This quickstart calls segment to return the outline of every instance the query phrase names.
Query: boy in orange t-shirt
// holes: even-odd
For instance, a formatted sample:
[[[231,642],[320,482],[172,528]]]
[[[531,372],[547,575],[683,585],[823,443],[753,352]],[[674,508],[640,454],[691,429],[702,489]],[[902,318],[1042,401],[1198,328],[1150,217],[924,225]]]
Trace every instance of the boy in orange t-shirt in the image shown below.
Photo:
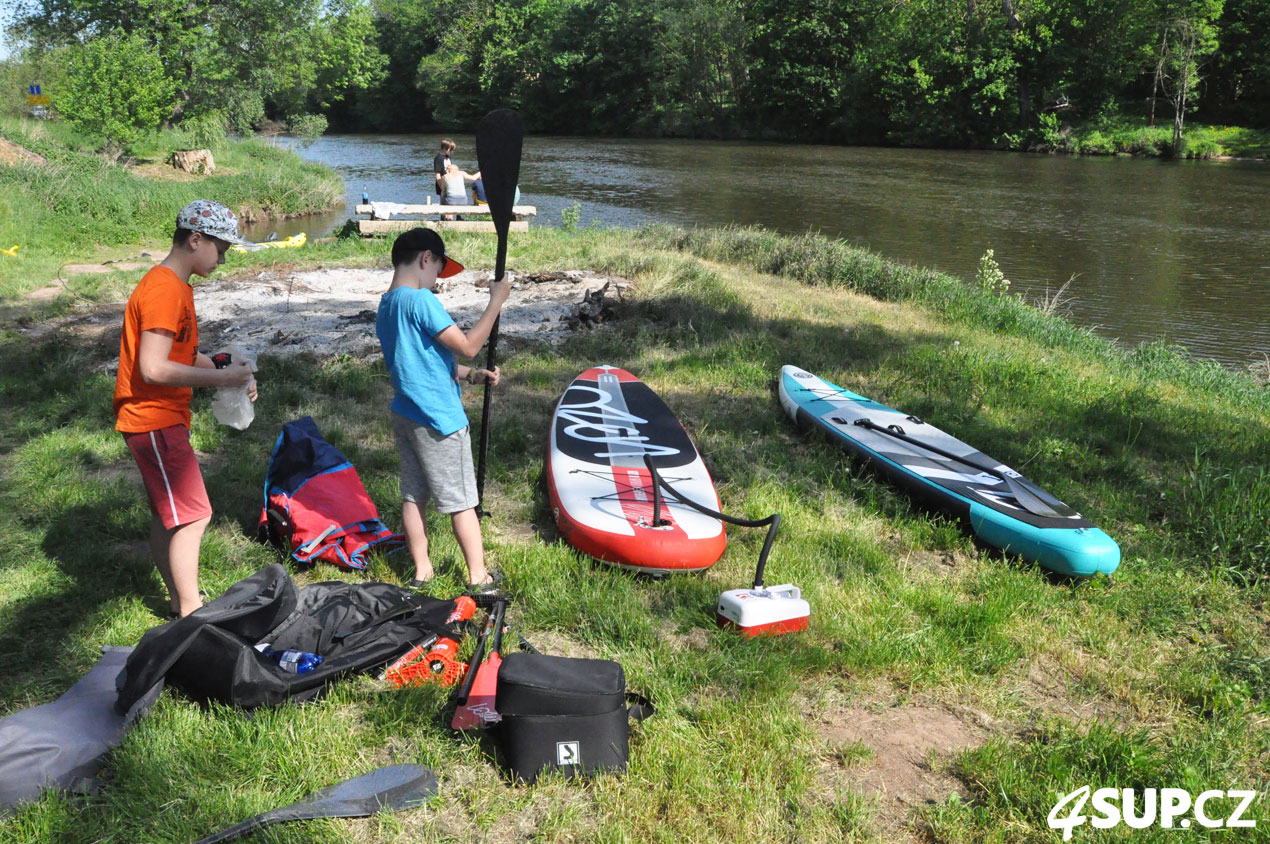
[[[193,386],[224,387],[248,385],[249,398],[256,400],[256,386],[249,363],[238,360],[219,370],[210,358],[198,352],[198,334],[190,275],[206,277],[220,265],[230,244],[247,242],[238,235],[236,217],[226,206],[207,200],[195,200],[182,209],[177,219],[172,248],[163,261],[145,274],[129,298],[125,313],[114,399],[117,423],[141,472],[151,510],[150,551],[167,588],[173,617],[184,617],[202,605],[198,584],[198,556],[202,536],[212,513],[197,460],[189,440],[190,406]]]

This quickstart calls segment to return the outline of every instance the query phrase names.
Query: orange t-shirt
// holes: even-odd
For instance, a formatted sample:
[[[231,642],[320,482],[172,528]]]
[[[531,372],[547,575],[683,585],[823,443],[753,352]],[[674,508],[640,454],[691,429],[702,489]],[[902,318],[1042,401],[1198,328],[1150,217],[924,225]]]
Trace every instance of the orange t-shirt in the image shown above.
[[[192,388],[147,384],[141,376],[138,360],[142,332],[150,330],[167,330],[174,334],[169,360],[186,365],[195,365],[198,351],[198,336],[192,287],[169,268],[157,265],[143,276],[127,302],[121,338],[119,364],[113,403],[117,420],[116,429],[123,432],[144,432],[176,425],[190,426]]]

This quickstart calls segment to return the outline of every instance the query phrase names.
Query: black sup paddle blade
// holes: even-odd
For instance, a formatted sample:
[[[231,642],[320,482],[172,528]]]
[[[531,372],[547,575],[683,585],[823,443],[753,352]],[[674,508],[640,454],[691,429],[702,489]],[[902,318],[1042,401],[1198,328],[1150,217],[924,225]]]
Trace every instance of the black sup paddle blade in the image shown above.
[[[500,279],[504,269],[506,237],[512,217],[516,189],[518,184],[524,134],[523,123],[518,112],[508,109],[500,109],[489,112],[479,123],[475,135],[478,163],[490,213],[500,239],[499,260],[495,280]]]
[[[289,821],[342,817],[367,817],[385,811],[393,812],[421,806],[436,795],[439,783],[435,773],[425,766],[404,764],[380,768],[316,792],[300,802],[262,814],[199,841],[194,844],[217,844],[238,839],[266,826]]]

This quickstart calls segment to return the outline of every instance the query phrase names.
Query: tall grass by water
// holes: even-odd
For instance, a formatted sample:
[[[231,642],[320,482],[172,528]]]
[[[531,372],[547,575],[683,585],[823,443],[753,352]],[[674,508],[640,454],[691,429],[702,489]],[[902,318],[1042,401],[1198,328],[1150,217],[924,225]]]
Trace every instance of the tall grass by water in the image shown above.
[[[512,237],[509,265],[519,272],[585,268],[633,280],[620,320],[574,336],[562,346],[503,341],[504,384],[494,395],[486,550],[508,579],[514,628],[549,653],[616,658],[659,711],[635,731],[630,773],[583,784],[507,785],[476,742],[449,734],[441,689],[388,690],[369,677],[338,683],[323,701],[253,714],[197,706],[172,689],[111,757],[101,797],[86,802],[51,795],[0,824],[0,842],[186,841],[379,764],[420,761],[442,775],[442,793],[424,810],[364,821],[318,822],[269,832],[276,841],[872,841],[1022,842],[1054,840],[1044,818],[1056,799],[1079,785],[1264,789],[1269,774],[1270,654],[1265,625],[1270,398],[1248,378],[1192,362],[1163,346],[1124,351],[1019,301],[817,237],[787,238],[756,230],[657,230],[536,231]],[[36,344],[11,325],[0,327],[0,383],[11,411],[0,418],[0,635],[0,713],[51,700],[93,663],[100,645],[133,643],[165,610],[161,585],[145,554],[146,504],[110,413],[112,344],[60,332]],[[586,560],[559,541],[540,486],[546,425],[558,395],[580,370],[605,362],[635,371],[669,403],[702,450],[728,513],[783,516],[767,579],[798,584],[814,608],[811,631],[775,640],[748,641],[713,626],[714,597],[749,582],[763,533],[731,531],[724,559],[706,574],[649,582]],[[921,509],[817,438],[793,427],[773,396],[774,377],[787,362],[919,415],[1022,471],[1077,507],[1120,542],[1125,560],[1114,578],[1069,583],[975,545],[958,525]],[[256,423],[241,434],[214,423],[207,394],[196,397],[193,433],[217,513],[203,545],[202,587],[213,595],[276,558],[252,541],[266,459],[281,423],[307,413],[355,464],[386,521],[399,527],[396,453],[386,416],[390,393],[382,363],[345,358],[286,358],[262,352]],[[902,806],[864,784],[877,754],[841,737],[855,724],[918,706],[939,711],[977,739],[969,749],[924,760],[919,770],[957,783],[932,803]],[[307,247],[301,255],[235,255],[221,273],[354,263],[386,268],[387,242],[352,239]],[[463,567],[444,519],[430,519],[440,596],[458,593]],[[446,244],[471,267],[493,266],[491,237],[456,234]],[[115,302],[137,276],[75,281],[80,297]],[[401,555],[376,559],[368,576],[403,583],[413,572]],[[1116,841],[1207,841],[1205,830],[1150,830]],[[325,566],[295,573],[301,582],[362,577]],[[479,417],[479,393],[470,392],[469,415]],[[1081,840],[1110,840],[1086,826]]]
[[[342,201],[342,183],[333,172],[260,140],[228,141],[212,150],[217,168],[210,176],[194,176],[174,170],[165,160],[176,139],[162,133],[137,149],[140,158],[119,163],[101,158],[65,124],[0,116],[0,136],[45,159],[42,163],[24,160],[0,166],[0,249],[19,244],[17,257],[0,257],[0,295],[14,296],[57,278],[61,264],[125,257],[147,247],[167,250],[178,210],[195,198],[212,198],[234,208],[247,219],[294,216],[324,210]]]

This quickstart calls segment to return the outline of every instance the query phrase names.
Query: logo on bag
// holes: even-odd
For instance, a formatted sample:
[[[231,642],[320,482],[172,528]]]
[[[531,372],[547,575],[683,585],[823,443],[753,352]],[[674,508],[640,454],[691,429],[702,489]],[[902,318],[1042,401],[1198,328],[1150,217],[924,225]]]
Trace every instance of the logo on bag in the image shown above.
[[[580,742],[574,741],[568,742],[557,742],[557,762],[558,766],[575,765],[580,764]]]

